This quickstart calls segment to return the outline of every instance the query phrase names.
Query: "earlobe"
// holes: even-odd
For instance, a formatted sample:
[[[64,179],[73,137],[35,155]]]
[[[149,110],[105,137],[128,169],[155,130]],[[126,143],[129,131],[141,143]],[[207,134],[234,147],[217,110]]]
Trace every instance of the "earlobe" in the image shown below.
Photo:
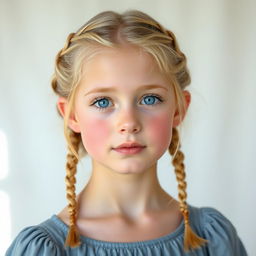
[[[191,100],[191,95],[189,91],[183,91],[184,99],[185,97],[186,107],[186,112],[190,104]]]
[[[80,128],[79,123],[76,118],[74,113],[71,113],[68,122],[68,127],[72,130],[77,133],[80,133]],[[66,114],[68,104],[67,99],[63,97],[59,97],[57,102],[57,106],[59,111],[63,118],[65,117],[65,112]]]
[[[65,113],[65,108],[66,102],[67,102],[65,98],[61,97],[59,97],[57,103],[57,105],[59,112],[62,116],[64,119]]]
[[[176,110],[176,111],[173,118],[173,127],[175,127],[179,125],[183,120],[186,114],[191,101],[191,96],[190,92],[186,91],[183,91],[183,94],[185,102],[185,109],[184,113],[180,114],[178,110]]]

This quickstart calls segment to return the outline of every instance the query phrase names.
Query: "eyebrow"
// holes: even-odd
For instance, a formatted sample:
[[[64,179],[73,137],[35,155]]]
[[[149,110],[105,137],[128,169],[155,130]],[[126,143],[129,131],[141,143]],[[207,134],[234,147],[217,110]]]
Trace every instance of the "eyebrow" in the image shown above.
[[[96,88],[88,92],[83,96],[85,96],[89,94],[100,92],[116,92],[117,90],[116,88],[110,87],[106,87],[104,88]],[[151,89],[160,88],[165,90],[167,91],[169,90],[165,87],[160,85],[145,85],[141,86],[138,90],[139,91],[146,89]]]

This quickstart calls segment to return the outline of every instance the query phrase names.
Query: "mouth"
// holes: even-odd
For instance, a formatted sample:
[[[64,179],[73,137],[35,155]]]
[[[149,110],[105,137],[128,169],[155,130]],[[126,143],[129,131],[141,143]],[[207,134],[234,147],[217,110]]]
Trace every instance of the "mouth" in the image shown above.
[[[124,143],[115,148],[115,149],[124,148],[136,148],[139,147],[137,148],[142,147],[146,147],[136,142],[127,142],[125,143]]]
[[[114,148],[115,151],[122,154],[130,155],[139,153],[144,150],[145,146],[140,146],[138,147],[124,147]]]

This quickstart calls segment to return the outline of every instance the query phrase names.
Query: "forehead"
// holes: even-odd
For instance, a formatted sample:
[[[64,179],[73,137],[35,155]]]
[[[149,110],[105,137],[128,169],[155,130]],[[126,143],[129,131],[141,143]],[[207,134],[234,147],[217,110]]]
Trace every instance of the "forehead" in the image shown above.
[[[156,62],[153,57],[142,49],[138,47],[132,46],[122,46],[113,49],[111,48],[100,48],[94,56],[89,59],[85,59],[83,63],[82,70],[83,70],[82,74],[81,85],[86,84],[86,86],[96,86],[100,85],[102,86],[106,85],[107,86],[118,85],[122,84],[129,87],[135,84],[152,84],[156,83],[165,84],[165,86],[170,87],[170,84],[165,75],[161,73]]]
[[[133,46],[119,46],[121,47],[111,48],[104,47],[99,48],[94,52],[93,56],[88,59],[86,57],[83,64],[83,71],[88,73],[88,69],[97,68],[106,68],[112,65],[114,65],[116,69],[126,68],[128,67],[132,69],[133,65],[140,66],[141,70],[142,68],[146,68],[148,70],[156,69],[157,66],[153,59],[151,55],[147,53],[141,48]]]

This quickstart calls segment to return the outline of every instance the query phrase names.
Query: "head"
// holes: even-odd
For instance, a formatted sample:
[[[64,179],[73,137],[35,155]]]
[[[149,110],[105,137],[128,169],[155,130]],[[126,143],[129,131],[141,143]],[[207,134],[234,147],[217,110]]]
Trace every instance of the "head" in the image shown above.
[[[82,155],[86,154],[86,149],[83,144],[80,131],[76,129],[72,122],[75,118],[75,100],[82,80],[85,75],[86,65],[103,51],[109,51],[131,47],[142,52],[151,58],[157,68],[157,72],[167,81],[174,95],[175,109],[173,126],[168,128],[172,131],[171,141],[167,148],[172,156],[176,175],[179,185],[179,193],[180,209],[184,216],[185,224],[185,236],[184,241],[185,249],[195,248],[203,244],[204,240],[195,235],[189,227],[189,216],[188,207],[186,201],[186,188],[184,164],[183,163],[184,156],[180,149],[180,143],[177,129],[175,128],[182,122],[190,101],[190,94],[184,89],[190,84],[190,76],[187,67],[185,55],[180,50],[178,44],[174,35],[171,31],[167,30],[156,21],[144,13],[137,11],[128,11],[122,14],[109,11],[98,14],[91,19],[76,32],[69,35],[63,49],[59,51],[56,57],[55,70],[52,81],[52,87],[59,97],[58,108],[60,115],[64,117],[64,131],[68,146],[67,164],[66,168],[67,172],[66,179],[68,204],[70,216],[70,231],[65,244],[73,247],[79,245],[79,239],[75,224],[76,218],[75,183],[76,165]]]

